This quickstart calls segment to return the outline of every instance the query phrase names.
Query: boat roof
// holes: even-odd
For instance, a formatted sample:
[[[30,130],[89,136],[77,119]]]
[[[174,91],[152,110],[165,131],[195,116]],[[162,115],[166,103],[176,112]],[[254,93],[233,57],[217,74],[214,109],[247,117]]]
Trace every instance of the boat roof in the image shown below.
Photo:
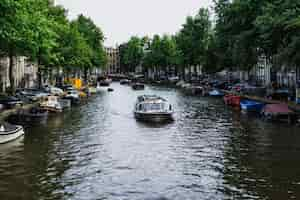
[[[158,100],[165,102],[167,101],[163,98],[156,95],[141,95],[143,96],[139,96],[138,99],[139,102],[148,101],[146,102],[160,101]]]

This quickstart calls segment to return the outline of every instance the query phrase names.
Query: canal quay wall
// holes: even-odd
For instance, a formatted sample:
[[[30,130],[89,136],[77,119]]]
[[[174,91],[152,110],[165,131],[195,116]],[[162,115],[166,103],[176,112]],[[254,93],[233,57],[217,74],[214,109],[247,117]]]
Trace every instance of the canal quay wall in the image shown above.
[[[22,106],[18,106],[14,108],[5,110],[4,111],[0,111],[0,122],[2,122],[6,120],[9,116],[16,114],[21,110],[30,110],[30,109],[35,107],[39,105],[36,103],[34,104],[27,104]]]

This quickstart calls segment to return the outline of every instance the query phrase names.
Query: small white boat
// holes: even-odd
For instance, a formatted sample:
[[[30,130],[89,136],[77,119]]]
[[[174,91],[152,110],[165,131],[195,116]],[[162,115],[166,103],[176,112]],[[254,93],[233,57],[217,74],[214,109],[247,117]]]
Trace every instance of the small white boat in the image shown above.
[[[97,85],[96,89],[97,93],[100,93],[106,91],[106,88],[102,87],[99,85]]]
[[[48,96],[44,102],[42,102],[40,106],[41,108],[51,112],[62,112],[63,110],[63,108],[60,102],[59,101],[59,97],[55,96]]]
[[[132,89],[135,90],[144,90],[145,89],[145,85],[140,83],[136,83],[132,84]]]
[[[5,124],[0,126],[0,144],[2,144],[10,142],[14,140],[15,140],[23,135],[24,135],[24,130],[22,126],[17,125]]]
[[[65,96],[64,99],[70,100],[70,103],[74,105],[75,104],[79,104],[80,102],[80,95],[78,91],[73,89],[74,90],[69,90],[67,91]],[[71,108],[71,105],[70,106]]]
[[[97,92],[97,88],[95,87],[88,87],[88,93],[92,94],[96,94]]]
[[[100,86],[105,87],[111,86],[109,85],[112,83],[112,79],[107,78],[103,80],[102,80],[99,82]]]
[[[121,79],[120,82],[121,85],[127,85],[131,83],[132,82],[128,79]]]
[[[154,95],[142,95],[144,96],[139,96],[135,105],[134,114],[136,119],[138,120],[150,122],[159,122],[172,121],[173,119],[173,114],[174,112],[171,104],[166,100],[158,96]]]
[[[216,97],[223,97],[224,95],[225,94],[218,90],[213,90],[209,92],[209,96]]]

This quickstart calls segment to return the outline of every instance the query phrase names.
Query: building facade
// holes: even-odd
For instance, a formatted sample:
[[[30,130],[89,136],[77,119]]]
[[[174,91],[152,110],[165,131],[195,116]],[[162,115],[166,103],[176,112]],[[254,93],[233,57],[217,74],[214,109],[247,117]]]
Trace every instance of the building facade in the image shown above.
[[[108,59],[108,62],[106,68],[106,73],[110,74],[114,74],[119,73],[121,72],[120,65],[120,57],[119,48],[105,47],[105,51]]]

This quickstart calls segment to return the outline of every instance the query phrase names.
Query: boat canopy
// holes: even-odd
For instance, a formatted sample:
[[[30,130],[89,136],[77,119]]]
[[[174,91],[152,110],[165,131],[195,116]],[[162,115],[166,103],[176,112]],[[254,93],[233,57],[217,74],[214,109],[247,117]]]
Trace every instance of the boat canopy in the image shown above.
[[[149,101],[156,101],[160,100],[164,102],[166,102],[166,100],[161,97],[160,97],[156,95],[143,95],[138,97],[138,102]]]

